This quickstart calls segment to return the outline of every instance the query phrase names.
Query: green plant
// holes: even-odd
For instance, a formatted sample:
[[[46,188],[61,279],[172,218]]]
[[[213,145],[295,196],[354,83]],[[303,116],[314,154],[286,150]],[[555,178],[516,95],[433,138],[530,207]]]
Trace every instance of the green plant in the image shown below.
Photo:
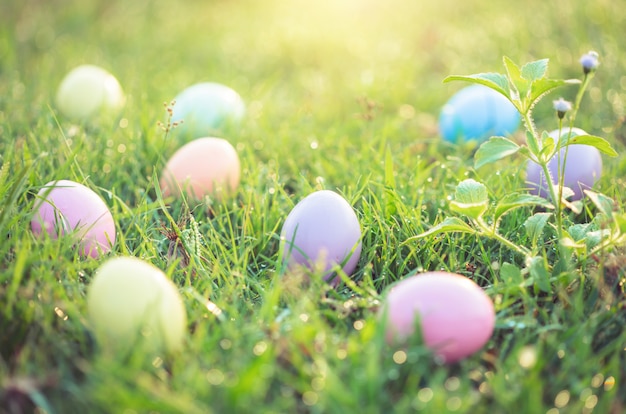
[[[456,188],[454,199],[449,203],[450,210],[466,218],[450,217],[410,240],[447,232],[461,232],[494,239],[523,257],[530,276],[540,290],[550,291],[549,273],[553,268],[542,253],[545,249],[539,242],[551,218],[558,246],[556,262],[561,259],[567,260],[573,251],[584,258],[601,250],[623,243],[626,239],[626,216],[615,212],[610,197],[585,189],[586,196],[596,207],[597,213],[593,220],[583,225],[570,223],[566,218],[565,210],[569,209],[575,213],[582,212],[582,201],[569,201],[574,191],[564,185],[565,166],[569,145],[582,144],[595,147],[602,153],[613,157],[618,154],[604,138],[591,135],[573,135],[572,131],[582,98],[599,64],[597,52],[590,52],[582,57],[583,79],[547,79],[548,58],[527,63],[520,67],[506,56],[502,59],[507,73],[482,73],[465,76],[453,75],[445,78],[443,82],[462,81],[484,85],[504,95],[518,110],[524,122],[525,130],[525,144],[521,145],[506,137],[494,136],[480,146],[474,155],[474,165],[476,169],[517,153],[526,159],[539,165],[546,180],[550,200],[523,192],[517,192],[504,196],[491,207],[487,187],[474,179],[463,180]],[[553,137],[546,131],[538,131],[533,118],[533,109],[540,100],[555,89],[566,85],[580,85],[573,105],[562,98],[553,102],[558,121],[558,138]],[[540,207],[544,210],[529,216],[523,224],[529,246],[505,237],[498,231],[500,223],[504,216],[511,211],[526,206]],[[553,178],[548,164],[554,157],[558,158],[557,178]],[[565,128],[566,114],[569,114]]]

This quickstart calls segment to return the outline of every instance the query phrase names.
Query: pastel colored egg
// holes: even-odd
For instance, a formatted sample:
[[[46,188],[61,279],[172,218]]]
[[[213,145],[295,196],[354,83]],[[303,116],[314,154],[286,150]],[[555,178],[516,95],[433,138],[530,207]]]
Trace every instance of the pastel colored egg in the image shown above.
[[[45,232],[54,239],[61,235],[68,235],[74,238],[79,247],[81,255],[95,258],[109,251],[115,242],[116,232],[114,220],[105,202],[93,191],[84,185],[68,180],[59,180],[48,183],[39,190],[34,206],[34,214],[31,221],[32,231],[37,235]]]
[[[443,272],[429,272],[407,278],[392,285],[381,309],[380,316],[386,318],[386,338],[389,344],[401,344],[414,335],[416,327],[420,327],[424,344],[445,361],[451,363],[472,355],[483,347],[491,337],[495,324],[495,313],[492,301],[476,283],[464,276]]]
[[[167,163],[162,174],[160,186],[165,198],[171,195],[178,196],[184,193],[190,198],[199,200],[206,196],[210,196],[219,199],[224,195],[233,194],[239,184],[240,178],[240,163],[238,155],[234,147],[225,139],[210,137],[194,139],[177,150]]]
[[[159,269],[151,264],[134,257],[117,257],[108,260],[98,268],[87,290],[87,308],[89,320],[99,342],[105,347],[128,349],[141,344],[145,345],[148,349],[174,351],[182,348],[187,322],[185,306],[174,283]]]
[[[521,118],[519,112],[508,99],[499,93],[483,85],[472,85],[462,89],[451,97],[441,110],[439,120],[439,127],[440,133],[445,140],[454,143],[473,140],[479,142],[485,141],[492,136],[509,136],[519,128]]]
[[[342,271],[349,275],[354,272],[361,253],[361,231],[359,222],[353,209],[343,197],[333,191],[321,190],[313,193],[301,200],[292,210],[287,217],[281,231],[281,241],[284,255],[289,267],[304,266],[314,271],[321,270],[324,280],[337,284],[339,280],[330,269],[337,265],[342,266]]]
[[[209,82],[195,84],[187,88],[175,97],[175,103],[173,110],[172,122],[184,121],[173,131],[177,134],[190,138],[210,136],[220,132],[226,125],[239,123],[245,114],[245,105],[240,95],[234,90],[222,84]]]
[[[601,155],[598,149],[591,146],[579,144],[573,144],[560,150],[561,164],[559,164],[559,156],[554,156],[549,162],[548,166],[550,173],[552,183],[557,184],[559,166],[565,161],[564,178],[564,185],[573,190],[574,194],[571,200],[581,200],[584,196],[583,190],[592,188],[596,181],[601,177],[603,165]],[[531,193],[546,198],[550,197],[547,181],[541,167],[530,160],[527,164],[526,177],[526,183]],[[578,128],[573,128],[571,132],[571,137],[588,134],[586,132]],[[553,130],[549,135],[556,139],[558,135],[558,130]],[[569,133],[569,129],[562,131],[562,136]]]
[[[125,98],[120,84],[114,76],[102,68],[92,65],[81,65],[70,71],[62,80],[56,94],[56,103],[58,108],[63,115],[75,121],[82,121],[107,112],[111,112],[119,109],[125,104]]]

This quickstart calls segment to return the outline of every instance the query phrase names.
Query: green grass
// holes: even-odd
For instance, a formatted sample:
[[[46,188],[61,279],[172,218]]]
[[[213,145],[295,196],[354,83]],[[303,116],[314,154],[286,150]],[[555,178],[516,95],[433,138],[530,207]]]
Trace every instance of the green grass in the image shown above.
[[[495,242],[462,235],[448,235],[404,243],[451,214],[446,200],[460,180],[472,177],[486,184],[494,200],[523,186],[523,163],[518,158],[474,171],[471,149],[443,144],[436,130],[439,107],[462,85],[441,83],[446,75],[500,71],[503,54],[518,62],[549,57],[551,78],[579,77],[578,57],[592,48],[600,53],[601,66],[583,102],[577,126],[608,139],[621,154],[625,148],[626,57],[621,53],[626,10],[617,2],[503,2],[320,1],[109,2],[28,0],[7,2],[0,17],[0,233],[0,411],[52,413],[235,412],[354,412],[589,413],[620,413],[626,408],[626,307],[623,290],[611,295],[603,288],[604,273],[621,269],[585,260],[564,275],[551,296],[511,285],[501,278],[499,267],[504,262],[521,264],[521,258]],[[135,255],[161,268],[179,285],[190,320],[184,351],[174,356],[135,354],[122,358],[99,349],[86,316],[85,291],[101,260],[83,260],[68,240],[36,239],[29,230],[35,194],[42,185],[57,178],[83,182],[104,197],[116,220],[119,238],[111,255]],[[169,260],[161,225],[171,226],[157,198],[154,179],[181,142],[155,127],[166,118],[162,105],[190,83],[215,80],[237,89],[249,106],[244,123],[223,133],[239,152],[244,176],[236,196],[209,206],[191,206],[203,237],[201,252],[186,269]],[[464,274],[486,288],[496,305],[498,326],[484,350],[455,365],[438,365],[417,339],[400,351],[387,345],[376,313],[386,286],[415,272],[441,269]],[[278,233],[289,210],[310,191],[323,188],[339,191],[355,208],[363,230],[363,251],[354,279],[358,284],[333,290],[315,280],[309,287],[281,273]],[[129,99],[120,115],[76,127],[57,113],[52,99],[62,76],[81,62],[101,65],[117,75]],[[604,175],[596,187],[622,205],[626,162],[621,158],[604,159]],[[549,98],[573,98],[574,89],[562,89],[541,103],[535,111],[539,126],[552,130],[555,123]],[[531,210],[521,209],[507,216],[500,231],[518,243],[528,242],[519,230]],[[180,219],[184,207],[179,200],[167,208],[174,220]],[[205,306],[208,299],[223,311],[220,316]],[[395,185],[384,174],[392,168]],[[384,161],[388,149],[393,164]]]

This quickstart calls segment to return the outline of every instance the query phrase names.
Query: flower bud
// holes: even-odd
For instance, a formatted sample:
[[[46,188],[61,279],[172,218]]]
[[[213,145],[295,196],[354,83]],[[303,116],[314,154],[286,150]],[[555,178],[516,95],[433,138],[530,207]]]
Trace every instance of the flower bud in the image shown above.
[[[598,57],[599,57],[598,53],[594,51],[590,51],[581,57],[580,62],[583,68],[584,73],[587,74],[594,70],[598,67],[599,63]]]

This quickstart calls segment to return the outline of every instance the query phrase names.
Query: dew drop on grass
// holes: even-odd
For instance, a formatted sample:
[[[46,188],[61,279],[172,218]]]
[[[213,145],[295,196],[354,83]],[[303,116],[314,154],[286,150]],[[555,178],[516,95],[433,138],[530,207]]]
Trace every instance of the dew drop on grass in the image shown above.
[[[63,310],[58,307],[55,307],[54,310],[58,317],[65,321],[68,320],[69,317],[65,314]]]
[[[614,377],[613,376],[609,376],[604,382],[604,389],[605,391],[609,391],[614,387],[616,382]]]
[[[263,341],[258,341],[253,348],[253,353],[257,356],[261,356],[267,349],[267,344]]]
[[[445,381],[444,386],[448,391],[455,391],[459,389],[460,385],[460,381],[458,377],[454,376],[450,377]]]
[[[312,391],[307,391],[303,394],[302,399],[303,403],[308,406],[312,406],[317,403],[319,398],[317,393]]]
[[[404,351],[400,350],[398,351],[396,351],[393,355],[393,360],[396,364],[400,365],[405,363],[407,359],[407,355]]]
[[[430,401],[433,397],[433,390],[429,388],[423,388],[418,391],[417,397],[421,402],[426,403]]]
[[[556,396],[554,402],[556,408],[562,408],[566,406],[569,402],[570,398],[570,392],[567,390],[561,390]]]
[[[604,382],[604,378],[603,374],[599,373],[592,377],[591,384],[591,386],[595,388],[599,388]]]
[[[520,352],[518,359],[519,365],[523,368],[528,369],[533,368],[537,361],[537,354],[535,348],[532,346],[525,346]]]
[[[449,398],[446,403],[446,408],[450,411],[456,411],[460,409],[462,405],[462,400],[458,397],[454,396],[456,397]]]
[[[219,385],[223,382],[225,378],[223,373],[219,370],[214,368],[214,369],[209,370],[206,375],[206,378],[209,383],[213,385]]]

